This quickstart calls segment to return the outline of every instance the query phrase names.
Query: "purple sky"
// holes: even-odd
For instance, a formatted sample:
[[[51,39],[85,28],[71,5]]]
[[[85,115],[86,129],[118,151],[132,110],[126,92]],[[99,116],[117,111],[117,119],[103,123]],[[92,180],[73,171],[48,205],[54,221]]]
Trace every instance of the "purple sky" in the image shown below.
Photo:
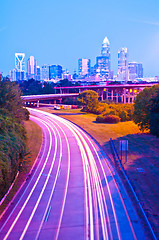
[[[144,70],[144,76],[152,76],[159,75],[159,0],[135,0],[131,1],[125,0],[100,0],[96,1],[92,0],[63,0],[59,1],[51,0],[0,0],[0,7],[1,11],[0,30],[0,70],[6,76],[9,70],[14,68],[14,56],[15,52],[24,52],[26,55],[25,61],[32,55],[36,58],[38,65],[49,64],[59,64],[68,69],[72,74],[77,68],[78,58],[90,58],[93,66],[95,63],[96,56],[100,54],[102,42],[106,35],[110,41],[111,55],[111,67],[115,75],[117,72],[117,56],[118,50],[122,47],[127,47],[129,51],[129,61],[134,61],[143,62]]]

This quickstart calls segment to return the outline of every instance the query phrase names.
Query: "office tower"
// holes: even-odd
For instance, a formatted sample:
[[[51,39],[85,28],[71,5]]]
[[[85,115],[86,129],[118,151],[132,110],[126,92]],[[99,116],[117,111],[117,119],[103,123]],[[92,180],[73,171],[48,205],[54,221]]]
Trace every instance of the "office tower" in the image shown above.
[[[49,65],[43,65],[41,68],[41,80],[49,80]]]
[[[96,59],[96,70],[100,75],[101,76],[105,76],[105,77],[107,80],[110,76],[111,60],[110,49],[110,45],[109,41],[107,37],[105,37],[102,44],[101,55],[102,56],[97,56]]]
[[[9,71],[10,80],[12,81],[16,81],[16,74],[17,70],[14,68],[13,70]]]
[[[90,59],[82,58],[78,60],[78,73],[80,77],[82,77],[90,75],[91,61]]]
[[[25,61],[24,63],[25,54],[23,53],[15,53],[15,61],[16,77],[17,77],[16,80],[19,81],[24,80],[25,76]]]
[[[36,80],[37,80],[37,63],[34,57],[32,56],[31,55],[27,62],[27,79],[31,79],[32,78]]]
[[[128,81],[129,77],[128,66],[128,49],[126,48],[120,48],[122,49],[118,51],[118,80],[124,81]]]
[[[137,77],[139,78],[143,78],[143,64],[141,63],[137,63]]]
[[[62,79],[62,66],[58,65],[51,65],[49,68],[49,79]]]
[[[39,66],[37,66],[37,80],[40,81],[41,79],[41,70]]]
[[[142,63],[133,62],[129,62],[128,66],[129,72],[129,78],[130,80],[134,80],[136,78],[143,78],[143,67]]]

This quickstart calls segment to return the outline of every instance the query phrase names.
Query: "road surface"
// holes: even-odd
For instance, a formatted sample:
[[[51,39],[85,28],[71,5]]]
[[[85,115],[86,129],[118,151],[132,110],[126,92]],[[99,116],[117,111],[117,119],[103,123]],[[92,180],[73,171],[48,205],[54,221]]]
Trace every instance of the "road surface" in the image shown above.
[[[43,134],[43,143],[35,165],[30,174],[18,193],[11,205],[3,215],[0,221],[0,239],[20,240],[24,239],[31,240],[39,239],[44,240],[58,239],[63,240],[91,240],[95,239],[99,240],[104,239],[117,240],[146,239],[138,218],[126,192],[118,176],[110,164],[107,158],[94,140],[78,127],[70,122],[55,115],[47,113],[34,109],[30,109],[31,115],[30,119],[35,122],[42,128]]]

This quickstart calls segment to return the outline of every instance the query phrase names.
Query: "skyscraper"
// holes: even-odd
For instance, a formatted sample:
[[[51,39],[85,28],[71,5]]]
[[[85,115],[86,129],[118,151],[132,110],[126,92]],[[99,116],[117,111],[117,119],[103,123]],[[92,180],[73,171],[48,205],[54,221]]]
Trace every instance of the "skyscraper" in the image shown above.
[[[137,63],[137,77],[139,78],[143,78],[143,64],[141,63]]]
[[[143,67],[142,63],[133,62],[129,62],[128,66],[129,72],[129,78],[130,80],[134,80],[136,78],[143,78]]]
[[[49,65],[43,65],[41,68],[41,80],[49,80]]]
[[[83,77],[90,74],[91,64],[91,60],[90,59],[82,58],[78,60],[78,73],[80,77]]]
[[[17,69],[16,71],[15,67],[13,70],[9,71],[10,80],[12,81],[16,81],[17,74],[16,76]]]
[[[128,66],[128,49],[126,48],[121,48],[118,52],[118,80],[124,81],[128,81],[129,77]]]
[[[40,81],[41,79],[41,70],[39,66],[37,66],[37,80]]]
[[[49,66],[49,78],[52,79],[61,79],[62,77],[62,66],[58,65],[53,65]]]
[[[109,41],[107,37],[105,37],[102,44],[101,55],[96,58],[96,68],[97,72],[99,72],[101,76],[105,76],[106,80],[107,79],[110,77],[111,61],[110,49],[110,45]]]
[[[24,63],[25,54],[23,53],[15,53],[15,62],[16,76],[16,80],[19,81],[24,80],[25,76],[25,61]]]
[[[31,55],[27,62],[27,78],[29,79],[33,78],[33,79],[37,80],[37,63],[34,57],[32,56]]]

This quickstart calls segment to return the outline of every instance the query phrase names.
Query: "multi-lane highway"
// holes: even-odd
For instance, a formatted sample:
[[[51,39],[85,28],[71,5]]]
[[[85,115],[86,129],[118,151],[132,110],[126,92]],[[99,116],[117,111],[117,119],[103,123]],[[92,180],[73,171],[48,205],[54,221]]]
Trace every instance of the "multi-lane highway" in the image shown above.
[[[0,239],[23,240],[21,239],[34,240],[39,239],[46,240],[57,239],[66,240],[111,239],[127,240],[136,239],[146,239],[139,220],[119,178],[99,146],[83,131],[75,125],[57,116],[34,109],[30,109],[31,115],[30,119],[38,124],[43,129],[43,143],[35,165],[30,174],[18,193],[11,205],[3,215],[0,221]]]

